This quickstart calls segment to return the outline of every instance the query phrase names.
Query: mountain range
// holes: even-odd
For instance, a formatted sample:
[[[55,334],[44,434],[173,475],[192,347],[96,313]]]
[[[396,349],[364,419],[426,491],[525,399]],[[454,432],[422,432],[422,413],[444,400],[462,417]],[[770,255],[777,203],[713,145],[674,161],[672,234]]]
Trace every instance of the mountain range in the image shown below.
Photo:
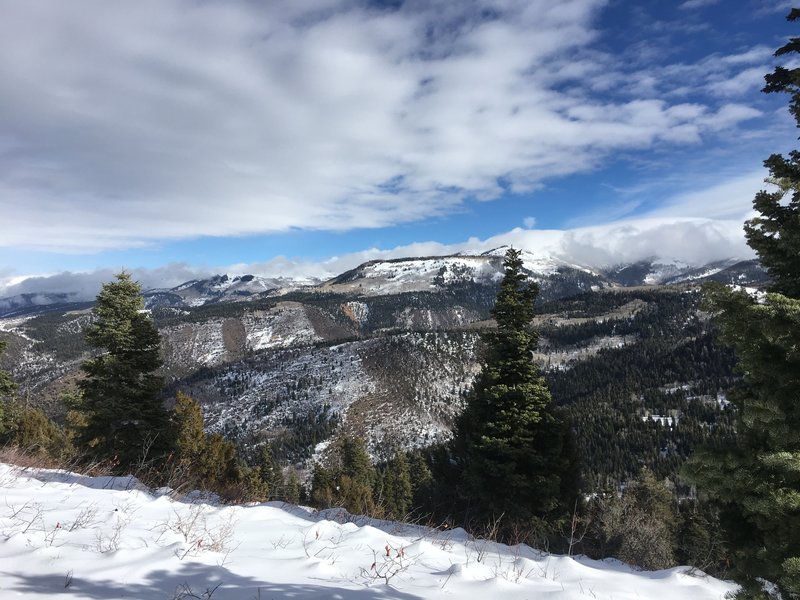
[[[504,247],[476,256],[461,255],[370,261],[321,283],[226,274],[165,289],[146,290],[145,301],[161,333],[167,401],[178,389],[190,394],[203,405],[207,428],[249,445],[270,441],[283,460],[301,467],[323,455],[327,443],[339,430],[365,436],[375,457],[388,454],[393,448],[426,446],[449,438],[453,422],[480,367],[481,332],[492,328],[490,312],[502,273]],[[600,426],[590,417],[599,405],[606,406],[608,423],[628,429],[641,448],[671,469],[689,450],[671,424],[725,420],[720,390],[733,376],[731,363],[715,345],[699,303],[698,285],[709,280],[756,288],[766,283],[765,273],[755,261],[722,261],[700,266],[654,260],[594,270],[549,257],[523,253],[526,270],[541,288],[536,325],[541,333],[539,360],[552,384],[555,400],[570,410],[577,429]],[[0,337],[9,343],[3,365],[20,384],[20,393],[59,419],[65,414],[60,396],[75,385],[80,363],[88,354],[81,331],[91,318],[90,303],[76,303],[56,292],[45,297],[21,297],[0,299]],[[607,470],[612,477],[636,468],[639,457],[623,457]],[[599,440],[584,447],[585,461],[598,460],[592,453],[614,453]]]

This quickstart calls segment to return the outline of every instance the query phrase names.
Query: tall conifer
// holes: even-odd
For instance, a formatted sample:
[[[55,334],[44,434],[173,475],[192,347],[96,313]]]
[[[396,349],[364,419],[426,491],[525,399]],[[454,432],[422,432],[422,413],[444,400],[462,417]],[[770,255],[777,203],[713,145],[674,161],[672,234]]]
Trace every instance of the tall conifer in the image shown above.
[[[84,415],[84,422],[77,433],[77,441],[93,459],[114,459],[119,471],[126,471],[143,459],[157,458],[172,446],[168,416],[160,398],[163,381],[157,372],[161,365],[159,332],[144,310],[140,286],[125,272],[116,275],[116,281],[104,284],[92,312],[94,320],[85,332],[86,342],[99,352],[81,365],[87,376],[80,384],[82,397],[76,409]]]
[[[492,314],[497,324],[496,330],[486,334],[486,353],[481,372],[468,399],[468,404],[457,426],[456,450],[463,462],[462,492],[473,516],[483,519],[503,518],[505,524],[514,528],[525,527],[537,519],[550,519],[561,514],[569,503],[568,496],[574,492],[572,464],[568,457],[565,425],[554,405],[547,385],[532,357],[537,345],[538,336],[532,325],[538,286],[528,280],[524,272],[521,252],[512,248],[505,254],[504,275]]]
[[[9,374],[4,371],[0,370],[0,400],[13,394],[17,387],[9,375]],[[5,341],[0,341],[0,356],[5,352],[7,345]]]
[[[772,283],[766,298],[754,298],[743,291],[730,290],[719,284],[706,289],[707,303],[716,315],[722,339],[734,348],[744,380],[728,395],[738,411],[736,445],[719,451],[698,453],[689,464],[687,472],[697,484],[719,507],[733,557],[734,573],[749,597],[759,597],[763,578],[776,583],[784,599],[800,599],[800,152],[794,150],[786,157],[775,154],[764,162],[778,191],[759,191],[754,200],[754,208],[760,214],[745,224],[746,237],[771,277]],[[790,94],[790,109],[800,127],[800,69],[779,67],[766,77],[765,93],[782,92]],[[800,39],[795,38],[778,50],[776,56],[800,53]],[[793,9],[788,17],[791,22],[800,18],[800,10]]]

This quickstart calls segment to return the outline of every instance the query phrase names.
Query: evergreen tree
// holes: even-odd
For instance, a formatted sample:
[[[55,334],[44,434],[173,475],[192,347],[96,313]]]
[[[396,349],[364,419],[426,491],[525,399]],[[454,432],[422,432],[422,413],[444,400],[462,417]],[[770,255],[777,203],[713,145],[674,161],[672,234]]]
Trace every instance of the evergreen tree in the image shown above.
[[[303,495],[303,490],[302,485],[297,474],[293,469],[290,472],[284,489],[283,500],[292,504],[299,504]]]
[[[760,214],[745,225],[747,240],[771,276],[772,285],[765,299],[757,300],[742,291],[733,291],[721,286],[710,286],[706,291],[709,308],[716,314],[722,340],[734,348],[743,380],[728,396],[738,410],[736,444],[721,450],[698,453],[688,466],[687,473],[718,506],[733,556],[733,574],[752,598],[762,594],[760,580],[765,579],[777,584],[783,598],[800,598],[800,351],[800,176],[800,152],[792,151],[788,158],[773,154],[765,163],[779,189],[774,192],[760,191],[754,199],[754,208]],[[790,109],[800,127],[800,68],[777,67],[766,79],[765,93],[784,92],[791,95]],[[800,39],[794,38],[776,52],[777,57],[800,52]],[[791,22],[800,18],[800,10],[794,8],[788,17]]]
[[[325,467],[317,463],[313,469],[311,481],[311,501],[314,506],[321,509],[329,508],[335,505],[337,497],[337,488],[336,473],[331,469]]]
[[[372,464],[363,439],[346,436],[341,441],[341,469],[338,480],[339,503],[352,513],[359,514],[370,514],[374,513],[373,490],[376,478],[375,470]]]
[[[458,423],[455,452],[463,464],[462,492],[472,511],[482,520],[503,517],[505,525],[516,528],[529,526],[537,519],[551,519],[565,512],[575,491],[568,450],[566,426],[552,402],[550,393],[537,365],[532,360],[538,337],[532,326],[538,286],[526,279],[520,251],[509,249],[505,256],[504,275],[492,314],[497,324],[497,328],[486,336],[486,353],[481,372],[468,399],[468,404]]]
[[[279,464],[275,459],[273,455],[272,449],[269,443],[265,443],[258,450],[256,458],[256,468],[260,478],[266,487],[268,497],[276,499],[282,494],[283,482],[282,471]]]
[[[385,512],[385,517],[398,520],[408,515],[413,497],[409,462],[404,452],[398,452],[385,466],[381,474],[380,496],[377,500]]]
[[[8,373],[4,371],[0,370],[0,400],[10,396],[15,392],[17,385],[13,382]],[[0,340],[0,357],[5,351],[7,346],[6,342]]]
[[[3,405],[2,401],[12,396],[15,391],[17,386],[6,372],[0,370],[0,435],[4,433],[7,428],[6,409]],[[5,341],[0,341],[0,357],[5,352],[7,345]]]
[[[163,382],[157,372],[161,365],[159,353],[160,341],[158,331],[144,310],[144,303],[139,285],[125,272],[116,275],[116,281],[104,284],[92,312],[94,319],[85,332],[85,339],[90,346],[100,351],[96,356],[84,362],[82,368],[88,377],[79,383],[83,398],[76,408],[84,415],[83,424],[77,433],[76,440],[92,459],[114,459],[118,473],[126,471],[143,459],[153,459],[164,455],[171,447],[169,417],[159,397]]]
[[[263,479],[260,467],[248,468],[241,460],[233,443],[224,439],[220,434],[205,434],[203,414],[198,403],[188,395],[178,392],[172,414],[172,422],[175,449],[170,463],[174,470],[175,481],[170,483],[190,489],[208,490],[218,494],[225,500],[249,501],[253,500],[260,501],[266,499],[270,491],[269,482]]]
[[[341,506],[355,514],[373,514],[375,508],[373,497],[377,475],[372,464],[363,439],[343,436],[337,444],[338,466],[330,468],[316,465],[313,472],[311,498],[315,506],[322,508]]]
[[[412,499],[411,505],[415,509],[431,509],[431,497],[433,492],[434,484],[433,475],[423,453],[419,450],[410,451],[408,462],[409,462],[409,475],[411,483]]]
[[[176,401],[173,411],[172,417],[175,436],[175,452],[180,459],[189,463],[196,463],[202,458],[206,441],[206,435],[204,429],[204,420],[202,411],[198,403],[193,398],[179,391],[176,395]]]
[[[173,462],[180,484],[192,489],[203,486],[204,467],[207,457],[205,452],[207,438],[204,428],[204,421],[201,408],[191,397],[179,391],[176,395],[176,402],[172,412],[172,427],[175,438],[175,450],[173,458]]]

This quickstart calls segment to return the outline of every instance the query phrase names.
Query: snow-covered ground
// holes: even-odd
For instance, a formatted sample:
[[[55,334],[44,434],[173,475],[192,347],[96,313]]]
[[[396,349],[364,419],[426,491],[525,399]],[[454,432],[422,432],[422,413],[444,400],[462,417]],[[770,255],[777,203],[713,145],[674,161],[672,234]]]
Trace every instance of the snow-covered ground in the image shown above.
[[[370,521],[336,510],[317,512],[275,503],[241,507],[217,506],[150,493],[133,478],[91,478],[59,471],[25,470],[0,464],[0,598],[159,599],[267,600],[276,598],[361,600],[383,598],[399,600],[442,598],[465,600],[544,598],[561,600],[610,599],[721,599],[735,586],[682,568],[653,572],[636,571],[614,560],[600,561],[545,554],[524,546],[506,546],[468,537],[462,530],[439,531],[412,525]]]

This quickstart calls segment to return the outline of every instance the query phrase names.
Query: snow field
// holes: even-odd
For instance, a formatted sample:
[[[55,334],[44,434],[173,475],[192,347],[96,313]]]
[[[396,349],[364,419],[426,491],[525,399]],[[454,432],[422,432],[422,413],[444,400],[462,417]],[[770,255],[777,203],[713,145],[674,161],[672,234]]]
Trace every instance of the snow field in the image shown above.
[[[736,586],[701,574],[690,575],[687,568],[642,573],[614,560],[601,561],[546,554],[523,545],[509,546],[470,537],[463,530],[439,531],[424,527],[357,517],[337,508],[318,512],[279,503],[244,506],[222,506],[186,501],[147,491],[133,478],[86,477],[60,471],[25,470],[0,463],[0,597],[34,599],[59,597],[77,599],[141,598],[239,600],[278,598],[421,599],[551,598],[559,600],[598,599],[721,599]]]

